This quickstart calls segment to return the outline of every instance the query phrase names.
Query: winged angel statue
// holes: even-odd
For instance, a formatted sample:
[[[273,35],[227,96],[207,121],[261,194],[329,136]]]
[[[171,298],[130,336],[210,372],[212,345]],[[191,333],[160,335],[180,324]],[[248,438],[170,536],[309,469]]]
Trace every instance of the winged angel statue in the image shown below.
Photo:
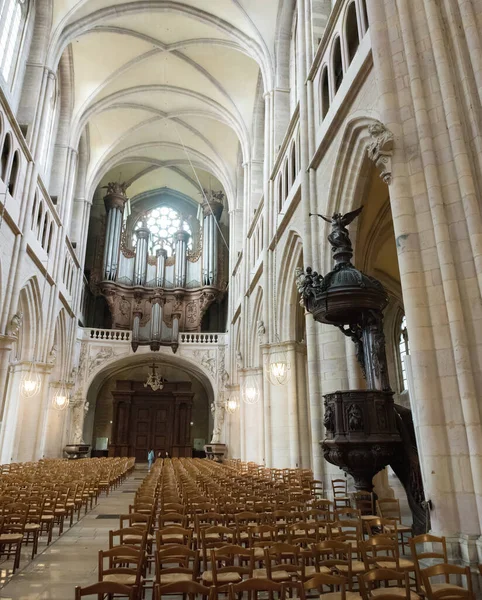
[[[310,213],[309,216],[317,216],[321,218],[332,225],[332,231],[328,236],[328,240],[332,247],[333,252],[340,250],[345,251],[352,251],[352,246],[348,230],[345,228],[363,211],[363,206],[360,206],[359,208],[343,215],[340,213],[335,213],[331,218],[317,213]]]

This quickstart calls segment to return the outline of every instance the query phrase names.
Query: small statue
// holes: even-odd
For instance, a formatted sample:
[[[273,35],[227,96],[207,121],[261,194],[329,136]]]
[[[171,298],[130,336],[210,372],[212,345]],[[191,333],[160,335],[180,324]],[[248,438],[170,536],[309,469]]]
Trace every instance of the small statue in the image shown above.
[[[243,367],[243,358],[241,352],[238,350],[236,353],[236,365],[238,369],[242,369]]]
[[[24,313],[20,312],[13,315],[7,330],[7,335],[12,336],[10,337],[18,338],[19,332],[23,322],[23,314]]]
[[[332,404],[327,404],[329,405],[325,405],[325,413],[323,422],[327,432],[332,433],[335,431],[334,410]]]
[[[263,320],[258,320],[257,323],[257,328],[258,336],[261,338],[266,332]]]
[[[56,363],[57,353],[57,344],[54,343],[49,353],[49,355],[47,361],[48,364],[53,365]]]
[[[348,418],[348,429],[351,431],[357,431],[363,429],[363,420],[362,413],[360,407],[354,403],[349,406],[347,414]]]
[[[318,213],[309,213],[309,216],[318,216],[327,222],[332,224],[332,231],[328,236],[328,240],[332,247],[332,252],[339,250],[347,252],[352,252],[352,246],[348,231],[346,228],[361,212],[363,209],[363,205],[357,209],[343,215],[340,213],[336,213],[330,218]]]
[[[103,186],[103,189],[107,189],[107,195],[118,195],[125,196],[128,185],[127,183],[110,182],[105,186]]]

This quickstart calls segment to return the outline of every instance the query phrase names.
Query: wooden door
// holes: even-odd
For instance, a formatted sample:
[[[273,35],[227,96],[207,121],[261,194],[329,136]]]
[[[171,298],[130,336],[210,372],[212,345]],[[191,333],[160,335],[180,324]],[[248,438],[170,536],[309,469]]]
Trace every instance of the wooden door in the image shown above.
[[[147,461],[147,455],[151,447],[151,428],[152,424],[151,415],[151,407],[147,404],[133,405],[132,418],[132,430],[131,445],[134,451],[134,455],[137,461],[143,462]]]
[[[113,393],[115,404],[113,430],[117,433],[109,450],[111,456],[127,455],[134,456],[138,462],[146,462],[149,450],[153,449],[155,453],[168,451],[171,456],[191,456],[190,430],[189,426],[193,396],[190,382],[180,382],[166,383],[162,391],[153,392],[145,390],[142,383],[122,380],[117,382],[117,388]]]
[[[158,404],[152,407],[153,418],[152,419],[153,428],[152,433],[152,446],[156,453],[160,451],[168,451],[171,455],[171,440],[169,434],[169,430],[173,428],[168,426],[172,420],[172,416],[170,420],[168,406],[164,405],[159,406]]]

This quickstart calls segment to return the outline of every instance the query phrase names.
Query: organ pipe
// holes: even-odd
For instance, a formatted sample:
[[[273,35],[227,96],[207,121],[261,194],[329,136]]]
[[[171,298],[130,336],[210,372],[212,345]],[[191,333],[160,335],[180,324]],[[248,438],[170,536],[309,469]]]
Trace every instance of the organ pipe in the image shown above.
[[[204,216],[203,225],[203,251],[202,282],[203,285],[215,285],[217,282],[218,268],[217,270],[218,260],[218,242],[219,236],[218,229],[218,225],[223,209],[223,204],[215,199],[212,199],[203,203],[203,212]]]
[[[167,252],[163,249],[158,249],[157,252],[157,258],[156,281],[156,285],[159,287],[163,287],[165,282],[165,263],[167,256]]]
[[[186,283],[186,273],[187,251],[187,244],[189,237],[189,233],[183,230],[179,230],[176,235],[176,244],[175,267],[175,287],[184,287]]]
[[[145,285],[146,281],[147,271],[148,247],[149,229],[142,227],[135,231],[137,238],[134,271],[134,285]]]
[[[122,220],[124,208],[127,198],[125,194],[126,184],[110,183],[107,186],[108,192],[104,199],[107,214],[107,218],[103,262],[103,269],[104,279],[112,281],[116,280],[118,268],[120,247],[122,228]]]

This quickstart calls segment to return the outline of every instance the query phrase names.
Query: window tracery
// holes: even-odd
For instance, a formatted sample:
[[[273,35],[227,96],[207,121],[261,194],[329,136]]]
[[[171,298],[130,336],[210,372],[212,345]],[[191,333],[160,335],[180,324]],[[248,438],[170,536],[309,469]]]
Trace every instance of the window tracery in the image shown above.
[[[149,255],[155,255],[158,249],[165,249],[169,258],[174,254],[175,250],[176,239],[175,235],[178,231],[183,230],[189,233],[190,237],[186,247],[192,251],[192,232],[188,223],[179,212],[168,206],[160,206],[150,210],[140,217],[134,227],[134,234],[132,240],[132,244],[135,248],[136,242],[136,237],[135,232],[141,228],[146,228],[150,230],[149,243]]]

